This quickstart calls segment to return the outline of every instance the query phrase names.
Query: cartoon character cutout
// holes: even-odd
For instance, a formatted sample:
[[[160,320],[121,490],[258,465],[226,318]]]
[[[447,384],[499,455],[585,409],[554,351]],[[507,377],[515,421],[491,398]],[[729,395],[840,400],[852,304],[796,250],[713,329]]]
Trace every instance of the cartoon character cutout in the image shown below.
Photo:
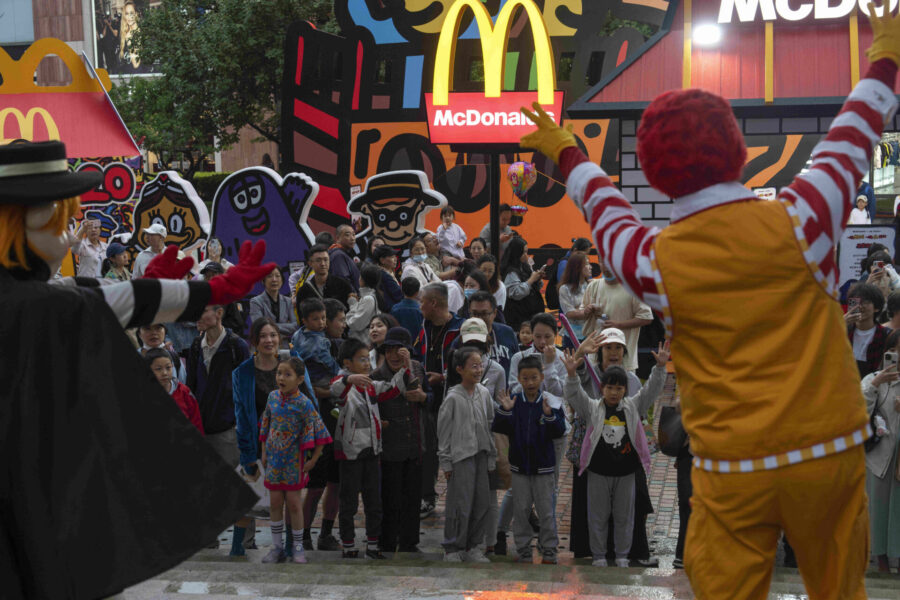
[[[428,211],[439,209],[448,203],[444,195],[430,188],[425,172],[414,170],[404,170],[378,174],[369,178],[362,193],[352,198],[348,204],[347,209],[351,216],[364,217],[369,221],[369,227],[360,233],[360,236],[381,236],[391,247],[398,248],[404,247],[417,235],[425,231],[425,217]]]
[[[617,448],[621,446],[626,432],[626,422],[619,420],[617,416],[613,415],[613,416],[605,420],[602,435],[603,440],[613,448]]]
[[[276,262],[282,270],[285,283],[282,289],[283,294],[288,292],[288,269],[291,262],[305,261],[307,250],[313,245],[315,236],[307,224],[308,213],[314,202],[319,190],[319,185],[304,173],[290,173],[282,178],[276,171],[265,167],[251,167],[234,172],[222,182],[216,192],[213,202],[211,235],[221,240],[223,250],[222,257],[236,264],[240,246],[246,240],[266,239],[266,260]],[[263,289],[258,283],[253,293],[258,293]]]
[[[144,229],[155,223],[163,225],[167,231],[167,236],[164,241],[165,245],[177,245],[185,254],[204,244],[210,233],[210,219],[208,209],[189,182],[183,179],[175,171],[165,171],[158,174],[156,178],[145,184],[133,214],[134,232],[129,241],[130,245],[135,246],[139,249],[149,246]]]

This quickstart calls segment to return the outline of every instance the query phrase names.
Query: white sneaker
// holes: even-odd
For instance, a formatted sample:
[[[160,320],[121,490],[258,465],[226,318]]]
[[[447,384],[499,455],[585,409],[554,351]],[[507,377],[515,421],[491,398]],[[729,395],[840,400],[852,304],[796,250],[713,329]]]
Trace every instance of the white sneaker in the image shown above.
[[[445,552],[444,559],[443,557],[444,562],[462,562],[462,552]]]
[[[628,558],[617,558],[615,562],[617,567],[621,567],[628,568],[630,564],[630,562]]]
[[[592,562],[592,566],[597,567],[607,567],[608,565],[607,560],[604,558],[600,558],[602,559],[597,559]]]
[[[459,553],[462,555],[465,562],[482,563],[489,563],[491,562],[484,554],[481,549],[476,547],[464,553]]]

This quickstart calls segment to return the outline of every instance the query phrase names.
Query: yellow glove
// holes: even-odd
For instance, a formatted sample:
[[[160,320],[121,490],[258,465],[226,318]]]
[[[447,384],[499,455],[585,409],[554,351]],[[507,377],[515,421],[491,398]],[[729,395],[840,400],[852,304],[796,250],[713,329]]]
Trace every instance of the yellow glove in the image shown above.
[[[873,33],[873,41],[867,52],[867,56],[870,62],[874,62],[882,58],[888,58],[900,68],[900,16],[894,16],[890,13],[887,2],[885,2],[882,17],[877,16],[874,4],[869,3],[867,9]]]
[[[576,140],[572,132],[574,124],[569,124],[566,129],[560,128],[536,101],[533,105],[538,114],[533,113],[522,107],[522,113],[538,126],[537,130],[521,138],[520,145],[523,147],[536,149],[552,159],[555,163],[559,163],[559,155],[565,148],[577,146]]]

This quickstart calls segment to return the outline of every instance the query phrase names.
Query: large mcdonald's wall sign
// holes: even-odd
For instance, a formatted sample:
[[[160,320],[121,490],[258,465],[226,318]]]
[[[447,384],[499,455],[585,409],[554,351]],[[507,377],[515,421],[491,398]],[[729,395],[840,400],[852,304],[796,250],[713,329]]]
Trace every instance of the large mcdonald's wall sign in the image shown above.
[[[489,181],[487,158],[476,145],[483,143],[514,143],[530,128],[518,110],[537,100],[564,125],[572,125],[582,149],[617,181],[619,130],[616,121],[567,119],[565,102],[575,102],[598,81],[651,47],[675,19],[676,0],[406,0],[397,3],[378,0],[334,0],[334,10],[343,36],[325,33],[302,21],[291,25],[285,38],[282,108],[282,170],[308,173],[320,186],[308,219],[313,228],[347,222],[347,202],[375,174],[403,170],[423,171],[434,190],[444,195],[457,214],[457,222],[473,236],[488,221]],[[550,244],[569,247],[571,235],[590,235],[581,215],[565,197],[563,178],[551,161],[541,155],[524,152],[502,155],[501,165],[531,159],[540,173],[528,196],[529,213],[517,230],[535,248]],[[572,221],[564,236],[548,224],[559,220]],[[433,230],[439,221],[435,210],[427,216],[425,226]],[[508,186],[501,186],[501,201],[516,202]]]
[[[425,94],[430,138],[436,143],[517,143],[521,137],[534,127],[520,111],[521,106],[529,107],[536,99],[559,124],[562,116],[563,92],[555,90],[556,80],[551,42],[540,10],[532,0],[508,0],[499,12],[494,24],[486,6],[478,0],[455,0],[446,15],[438,40],[434,71],[433,92]],[[515,10],[521,6],[528,18],[533,39],[537,81],[537,92],[502,91],[509,33]],[[483,94],[472,92],[451,93],[452,70],[459,28],[467,8],[472,11],[481,41],[485,89]]]

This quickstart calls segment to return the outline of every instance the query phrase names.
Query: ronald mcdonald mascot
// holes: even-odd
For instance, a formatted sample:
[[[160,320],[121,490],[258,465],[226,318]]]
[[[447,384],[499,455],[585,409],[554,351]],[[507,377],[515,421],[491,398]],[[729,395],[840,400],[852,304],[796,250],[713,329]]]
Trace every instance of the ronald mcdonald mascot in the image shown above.
[[[670,225],[663,230],[646,227],[608,176],[577,149],[574,137],[535,106],[537,114],[524,111],[539,127],[520,142],[553,158],[567,177],[567,190],[588,219],[600,255],[632,293],[663,313],[672,341],[672,352],[681,391],[683,419],[694,454],[692,513],[686,542],[685,566],[697,599],[765,599],[771,578],[777,541],[783,529],[794,549],[810,599],[865,599],[864,574],[868,560],[868,522],[863,441],[870,435],[860,381],[837,297],[835,251],[851,209],[858,183],[868,168],[874,145],[898,105],[893,90],[900,53],[900,20],[885,9],[881,18],[868,6],[873,32],[869,71],[852,91],[825,138],[813,150],[811,167],[772,201],[761,201],[738,182],[747,152],[731,109],[725,99],[697,89],[663,93],[644,110],[638,133],[638,160],[650,184],[675,199]]]
[[[0,449],[0,595],[4,598],[81,599],[105,597],[172,567],[205,546],[256,502],[256,497],[208,445],[156,382],[121,328],[177,320],[197,320],[207,304],[227,304],[245,295],[274,265],[259,265],[266,249],[261,241],[253,249],[247,241],[236,267],[206,283],[180,281],[191,267],[193,259],[176,260],[177,247],[171,246],[148,265],[147,274],[171,279],[145,279],[103,286],[98,280],[71,279],[49,284],[69,247],[67,222],[79,209],[78,195],[100,184],[101,174],[69,172],[64,145],[59,142],[23,143],[0,146]]]

